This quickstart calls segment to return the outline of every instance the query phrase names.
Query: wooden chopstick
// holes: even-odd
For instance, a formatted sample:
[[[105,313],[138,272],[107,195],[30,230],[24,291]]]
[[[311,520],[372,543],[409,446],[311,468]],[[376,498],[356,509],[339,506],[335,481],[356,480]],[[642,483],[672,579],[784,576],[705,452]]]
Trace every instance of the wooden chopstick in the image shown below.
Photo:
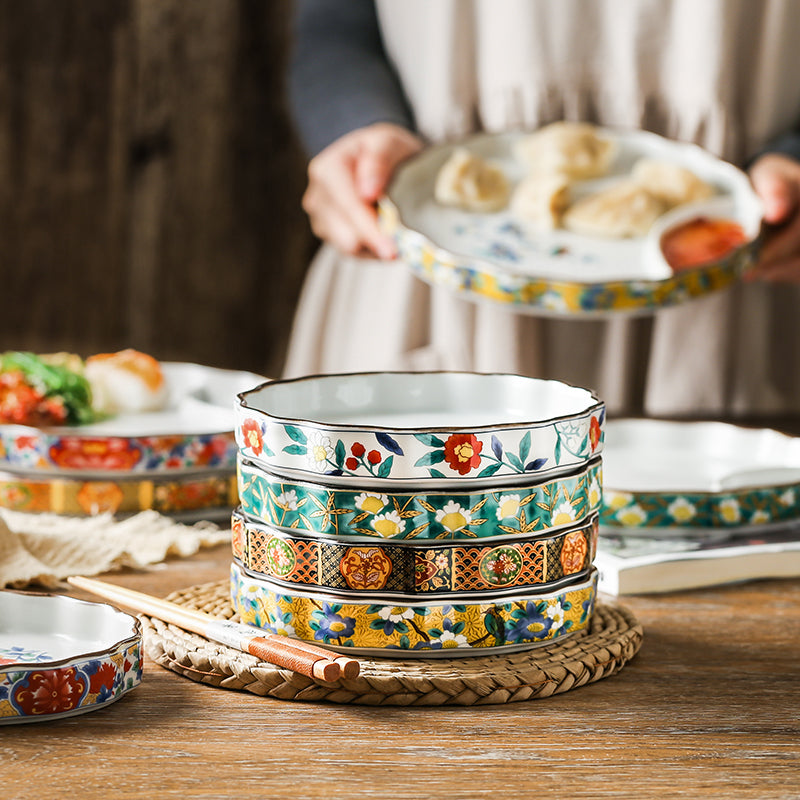
[[[66,579],[72,585],[138,612],[144,613],[198,634],[212,640],[247,652],[266,662],[312,677],[333,682],[341,677],[349,679],[355,678],[360,672],[359,662],[352,658],[338,655],[306,642],[261,631],[257,632],[249,626],[228,620],[222,620],[200,611],[186,608],[174,603],[123,587],[80,576],[71,576]]]

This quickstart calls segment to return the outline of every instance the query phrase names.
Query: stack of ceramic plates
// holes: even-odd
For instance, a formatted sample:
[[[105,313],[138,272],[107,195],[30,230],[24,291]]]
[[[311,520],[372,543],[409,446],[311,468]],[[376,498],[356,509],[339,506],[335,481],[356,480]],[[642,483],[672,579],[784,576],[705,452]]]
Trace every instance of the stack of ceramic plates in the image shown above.
[[[561,383],[514,376],[465,373],[370,373],[323,376],[267,383],[239,395],[236,410],[240,507],[233,515],[232,603],[244,621],[261,628],[351,652],[392,656],[465,655],[530,648],[588,627],[597,588],[593,563],[600,503],[604,405],[588,391]]]
[[[604,453],[605,471],[605,491],[601,520],[603,534],[666,538],[672,536],[703,538],[774,532],[796,525],[800,517],[800,440],[768,429],[745,428],[718,422],[681,422],[641,419],[611,421],[607,427],[608,443]]]
[[[46,512],[87,517],[105,512],[121,515],[152,509],[180,520],[226,518],[237,501],[235,471],[236,451],[232,397],[261,379],[251,373],[230,371],[183,363],[164,363],[163,368],[170,398],[164,411],[121,415],[96,423],[73,427],[37,428],[20,425],[0,425],[0,507],[25,512]]]

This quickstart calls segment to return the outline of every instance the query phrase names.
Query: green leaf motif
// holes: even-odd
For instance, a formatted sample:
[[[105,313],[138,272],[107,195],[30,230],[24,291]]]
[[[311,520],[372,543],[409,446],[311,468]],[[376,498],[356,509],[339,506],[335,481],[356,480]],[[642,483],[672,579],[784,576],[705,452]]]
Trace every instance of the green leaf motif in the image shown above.
[[[391,472],[392,467],[393,463],[393,456],[389,456],[380,466],[377,472],[379,478],[386,478]]]
[[[338,468],[342,470],[346,454],[346,450],[344,444],[341,440],[338,440],[335,449],[335,462]]]
[[[433,450],[420,457],[416,462],[414,466],[418,467],[429,466],[443,462],[445,459],[445,455],[444,450]]]
[[[517,472],[524,472],[524,465],[517,456],[511,453],[507,453],[507,457],[510,464]]]
[[[303,444],[307,444],[307,438],[305,434],[301,429],[294,426],[289,425],[285,425],[284,429],[288,436],[294,441]]]
[[[432,447],[443,448],[445,444],[440,438],[432,434],[414,434],[415,438],[427,446]]]
[[[479,478],[488,477],[493,475],[501,468],[502,464],[500,463],[494,463],[483,469],[478,475]]]
[[[307,454],[307,448],[305,445],[293,444],[295,445],[290,445],[283,448],[283,451],[291,455],[302,455]]]
[[[530,452],[531,440],[531,436],[530,431],[527,431],[520,443],[519,456],[520,462],[524,463],[527,459]]]

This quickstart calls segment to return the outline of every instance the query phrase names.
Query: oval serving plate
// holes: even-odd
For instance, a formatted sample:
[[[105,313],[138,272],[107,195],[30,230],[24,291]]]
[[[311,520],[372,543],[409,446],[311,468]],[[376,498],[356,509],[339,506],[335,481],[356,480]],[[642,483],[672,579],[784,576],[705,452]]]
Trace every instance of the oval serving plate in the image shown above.
[[[169,392],[168,406],[162,411],[120,414],[109,419],[81,426],[39,428],[19,425],[0,425],[0,467],[19,473],[55,472],[86,475],[110,472],[117,474],[208,469],[235,469],[236,446],[233,434],[234,417],[231,409],[236,394],[265,379],[251,373],[225,370],[184,363],[163,363],[163,369]]]
[[[64,596],[0,591],[0,724],[53,720],[93,711],[108,705],[139,685],[142,673],[142,630],[139,620],[106,604],[88,602]]]
[[[395,239],[400,259],[426,282],[446,286],[469,297],[508,305],[512,310],[544,315],[595,317],[615,313],[645,313],[707,294],[731,284],[756,262],[763,210],[745,173],[694,145],[673,141],[644,131],[620,131],[600,128],[597,132],[617,143],[617,153],[609,176],[576,185],[576,198],[628,173],[634,162],[644,156],[667,160],[692,170],[697,176],[716,187],[717,195],[707,204],[679,206],[659,219],[645,237],[621,239],[582,236],[567,230],[537,231],[507,210],[486,215],[443,206],[434,200],[434,185],[438,171],[457,146],[500,164],[514,185],[526,172],[514,154],[515,144],[524,133],[484,134],[456,143],[431,147],[402,164],[378,206],[382,228]],[[665,227],[685,218],[689,207],[696,216],[717,215],[740,223],[749,241],[720,260],[699,267],[674,272],[667,263],[658,244]]]
[[[574,582],[590,569],[596,550],[598,524],[596,514],[579,524],[548,535],[529,535],[487,543],[461,540],[444,542],[370,541],[312,536],[279,531],[252,520],[238,510],[232,514],[232,538],[233,554],[248,575],[270,582],[279,590],[282,586],[326,592],[331,591],[354,599],[388,597],[393,602],[416,602],[425,597],[459,597],[458,602],[490,592],[493,597],[523,591],[549,591],[568,582]]]
[[[457,372],[380,372],[317,376],[269,382],[239,395],[236,407],[236,438],[242,456],[274,473],[290,477],[319,478],[336,485],[378,486],[393,483],[452,487],[453,483],[498,486],[519,481],[524,475],[542,478],[564,474],[585,464],[602,451],[605,405],[589,391],[559,382],[512,375]]]
[[[487,539],[512,536],[539,535],[578,523],[600,507],[602,496],[602,465],[598,457],[571,474],[542,481],[531,478],[503,489],[443,490],[416,491],[411,488],[401,492],[385,488],[380,491],[327,486],[320,482],[299,481],[278,477],[241,458],[238,467],[238,492],[243,512],[279,530],[322,535],[401,540]]]
[[[555,641],[588,628],[593,613],[597,589],[597,572],[594,568],[587,579],[548,593],[527,593],[469,603],[434,603],[397,605],[385,603],[356,602],[329,594],[277,590],[266,582],[249,576],[234,562],[231,567],[231,595],[233,607],[243,622],[273,633],[286,635],[350,654],[388,656],[393,658],[464,657],[525,650]]]
[[[800,517],[800,440],[769,429],[750,429],[719,422],[680,422],[643,419],[611,420],[607,425],[607,440],[604,452],[604,490],[601,518],[602,525],[616,528],[647,529],[682,529],[717,528],[746,530]]]

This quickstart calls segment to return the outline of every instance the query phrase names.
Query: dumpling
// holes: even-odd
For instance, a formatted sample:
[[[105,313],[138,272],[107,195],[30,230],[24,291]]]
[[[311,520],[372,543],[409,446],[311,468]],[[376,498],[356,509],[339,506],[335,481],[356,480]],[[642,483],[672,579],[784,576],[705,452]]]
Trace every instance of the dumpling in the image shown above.
[[[440,169],[436,179],[434,192],[435,198],[441,204],[478,212],[490,212],[499,211],[507,206],[510,193],[510,184],[503,170],[497,166],[471,153],[466,148],[456,148],[450,157]]]
[[[647,233],[655,220],[668,209],[666,204],[635,181],[624,179],[606,189],[582,198],[569,208],[563,218],[563,225],[570,230],[583,235],[616,238],[641,236]]]
[[[610,140],[598,135],[596,126],[588,123],[564,122],[550,124],[518,140],[515,147],[516,155],[533,172],[560,173],[574,179],[588,179],[602,176],[608,173],[616,148]]]
[[[677,164],[659,159],[649,158],[642,158],[634,165],[631,175],[633,180],[645,187],[650,193],[663,200],[666,205],[673,207],[684,203],[701,201],[710,197],[714,192],[713,187],[702,180],[690,170]]]
[[[511,200],[511,209],[517,217],[531,223],[540,230],[550,230],[560,227],[561,217],[570,202],[569,180],[564,174],[539,174],[533,173],[522,180],[514,190]]]

